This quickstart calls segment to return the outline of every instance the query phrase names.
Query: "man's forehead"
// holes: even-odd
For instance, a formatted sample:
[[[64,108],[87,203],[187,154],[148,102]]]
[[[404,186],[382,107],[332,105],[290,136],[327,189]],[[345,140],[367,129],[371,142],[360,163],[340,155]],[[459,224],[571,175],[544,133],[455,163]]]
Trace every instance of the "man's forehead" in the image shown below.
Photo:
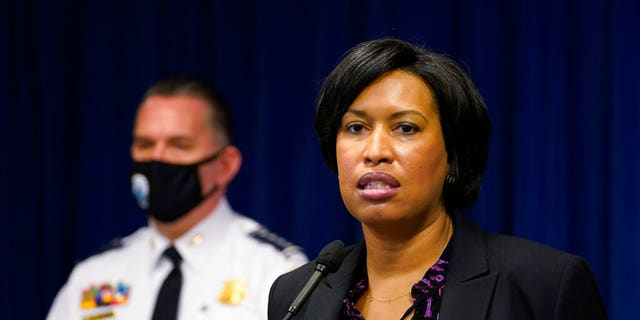
[[[203,99],[193,97],[183,96],[166,97],[162,96],[151,96],[144,101],[137,115],[134,131],[137,135],[144,132],[155,133],[171,133],[183,135],[192,134],[207,129],[207,125],[211,110],[207,104]]]
[[[142,104],[140,109],[145,109],[153,111],[168,109],[166,110],[186,111],[186,113],[207,113],[211,112],[211,108],[206,100],[200,97],[184,95],[163,96],[159,95],[153,95],[146,98]]]

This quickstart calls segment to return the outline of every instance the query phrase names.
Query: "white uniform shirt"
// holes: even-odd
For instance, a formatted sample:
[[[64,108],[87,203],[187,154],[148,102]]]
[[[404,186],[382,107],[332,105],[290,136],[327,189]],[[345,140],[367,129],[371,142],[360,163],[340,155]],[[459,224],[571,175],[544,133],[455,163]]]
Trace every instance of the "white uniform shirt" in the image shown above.
[[[224,198],[214,212],[176,241],[174,245],[183,259],[181,266],[183,281],[178,310],[178,319],[266,319],[269,288],[276,277],[306,262],[307,258],[298,248],[269,232],[257,222],[233,212]],[[121,246],[91,257],[75,266],[67,282],[58,294],[47,317],[51,320],[108,319],[151,319],[157,295],[163,281],[173,267],[169,259],[161,255],[170,243],[151,226],[146,226],[124,238]],[[98,295],[92,286],[99,291],[102,286],[104,294]]]

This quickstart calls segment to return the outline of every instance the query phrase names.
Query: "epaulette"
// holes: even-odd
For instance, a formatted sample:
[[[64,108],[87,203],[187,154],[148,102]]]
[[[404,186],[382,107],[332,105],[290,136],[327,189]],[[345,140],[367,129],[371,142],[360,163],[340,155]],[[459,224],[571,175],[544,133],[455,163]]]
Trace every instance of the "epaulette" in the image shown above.
[[[92,257],[106,252],[112,250],[121,248],[124,246],[124,242],[122,237],[118,237],[113,239],[107,243],[103,245],[97,250],[93,252],[92,252],[87,256],[76,261],[76,265]]]
[[[290,242],[284,238],[272,232],[266,228],[262,227],[254,231],[249,234],[250,237],[260,242],[269,244],[276,248],[288,257],[292,255],[301,251],[301,248]]]
[[[96,254],[105,252],[110,250],[117,249],[118,249],[124,246],[124,242],[122,237],[118,237],[113,239],[106,244],[101,247],[100,251]]]

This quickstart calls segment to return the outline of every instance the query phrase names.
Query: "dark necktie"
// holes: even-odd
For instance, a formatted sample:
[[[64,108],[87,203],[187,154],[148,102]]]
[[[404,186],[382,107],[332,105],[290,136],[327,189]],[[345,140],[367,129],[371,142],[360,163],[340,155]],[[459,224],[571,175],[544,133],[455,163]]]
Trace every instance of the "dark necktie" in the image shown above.
[[[182,282],[182,274],[180,269],[181,257],[177,250],[172,245],[164,251],[163,255],[171,260],[173,264],[173,269],[165,279],[158,294],[152,320],[177,320],[177,314],[178,304]]]

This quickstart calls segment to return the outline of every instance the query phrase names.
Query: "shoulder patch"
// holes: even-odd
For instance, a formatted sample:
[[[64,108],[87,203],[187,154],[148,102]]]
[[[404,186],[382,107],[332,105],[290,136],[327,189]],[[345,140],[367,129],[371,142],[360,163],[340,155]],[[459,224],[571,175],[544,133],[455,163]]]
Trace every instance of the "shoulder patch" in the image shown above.
[[[301,251],[300,247],[299,247],[280,236],[263,227],[262,227],[250,233],[248,236],[260,242],[269,244],[276,248],[279,251],[286,255],[287,257],[292,255]]]

